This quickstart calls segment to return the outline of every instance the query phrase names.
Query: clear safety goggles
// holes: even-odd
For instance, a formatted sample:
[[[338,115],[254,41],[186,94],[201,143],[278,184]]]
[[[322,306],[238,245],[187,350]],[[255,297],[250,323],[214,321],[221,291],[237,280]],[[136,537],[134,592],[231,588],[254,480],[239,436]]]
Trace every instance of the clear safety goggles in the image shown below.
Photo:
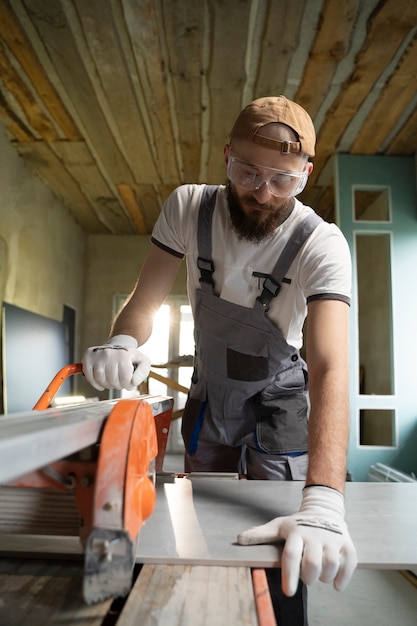
[[[243,161],[231,155],[228,160],[227,169],[227,176],[233,184],[248,190],[258,190],[264,184],[266,184],[271,195],[278,197],[290,197],[298,195],[304,188],[306,184],[308,176],[307,171],[299,172],[293,172],[267,167],[261,166]]]

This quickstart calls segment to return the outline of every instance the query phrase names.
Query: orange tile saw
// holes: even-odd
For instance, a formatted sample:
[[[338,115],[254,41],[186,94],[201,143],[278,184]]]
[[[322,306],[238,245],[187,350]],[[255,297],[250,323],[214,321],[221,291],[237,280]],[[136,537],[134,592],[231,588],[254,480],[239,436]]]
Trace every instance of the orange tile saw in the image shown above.
[[[141,396],[137,398],[97,402],[62,408],[49,408],[54,396],[66,378],[70,375],[82,372],[81,364],[73,364],[65,367],[57,373],[31,412],[17,414],[1,419],[0,454],[0,483],[10,486],[56,489],[74,494],[80,520],[79,535],[85,553],[83,591],[85,601],[89,604],[115,597],[127,595],[131,587],[137,541],[141,527],[153,511],[155,504],[155,471],[161,471],[172,415],[173,399],[162,396]]]

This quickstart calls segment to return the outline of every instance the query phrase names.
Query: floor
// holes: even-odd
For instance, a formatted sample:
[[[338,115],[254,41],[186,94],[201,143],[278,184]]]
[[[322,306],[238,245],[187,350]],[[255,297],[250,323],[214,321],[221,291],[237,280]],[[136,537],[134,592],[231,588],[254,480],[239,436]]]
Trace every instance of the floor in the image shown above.
[[[309,626],[417,626],[417,588],[404,576],[400,572],[388,570],[369,570],[357,569],[347,589],[343,592],[336,592],[331,585],[320,583],[309,588]],[[164,471],[183,472],[182,454],[167,454],[165,458]]]

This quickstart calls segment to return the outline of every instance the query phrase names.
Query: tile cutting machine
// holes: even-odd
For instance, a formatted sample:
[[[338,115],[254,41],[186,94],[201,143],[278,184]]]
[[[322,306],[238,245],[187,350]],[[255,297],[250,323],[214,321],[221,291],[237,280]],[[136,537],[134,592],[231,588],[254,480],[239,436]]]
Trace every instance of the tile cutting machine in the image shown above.
[[[51,489],[73,494],[79,517],[79,536],[84,552],[83,596],[88,604],[128,594],[131,587],[137,541],[142,526],[155,507],[155,472],[161,471],[169,430],[173,406],[172,398],[161,396],[142,396],[137,398],[103,401],[59,408],[50,408],[52,400],[66,378],[70,375],[82,372],[81,364],[72,364],[60,370],[44,392],[32,411],[5,416],[0,421],[0,483],[5,487],[18,487]]]

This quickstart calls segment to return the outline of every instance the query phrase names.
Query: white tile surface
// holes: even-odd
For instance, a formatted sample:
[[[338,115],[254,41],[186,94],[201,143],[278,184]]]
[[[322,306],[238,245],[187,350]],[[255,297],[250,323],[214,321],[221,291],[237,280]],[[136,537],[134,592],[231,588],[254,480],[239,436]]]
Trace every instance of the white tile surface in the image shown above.
[[[141,530],[137,555],[137,562],[152,562],[224,565],[242,565],[262,567],[279,565],[280,551],[279,545],[239,546],[234,542],[238,533],[248,527],[266,522],[276,516],[289,514],[298,510],[303,484],[297,482],[226,480],[209,477],[195,479],[177,478],[175,482],[158,485],[156,510]],[[417,564],[417,544],[415,540],[417,524],[417,483],[347,483],[346,488],[346,516],[352,537],[358,551],[359,567],[378,569],[410,569]]]
[[[341,593],[337,592],[329,585],[321,583],[309,587],[308,591],[309,603],[308,601],[309,626],[417,626],[417,589],[398,572],[390,570],[357,570],[354,575],[347,589]]]

